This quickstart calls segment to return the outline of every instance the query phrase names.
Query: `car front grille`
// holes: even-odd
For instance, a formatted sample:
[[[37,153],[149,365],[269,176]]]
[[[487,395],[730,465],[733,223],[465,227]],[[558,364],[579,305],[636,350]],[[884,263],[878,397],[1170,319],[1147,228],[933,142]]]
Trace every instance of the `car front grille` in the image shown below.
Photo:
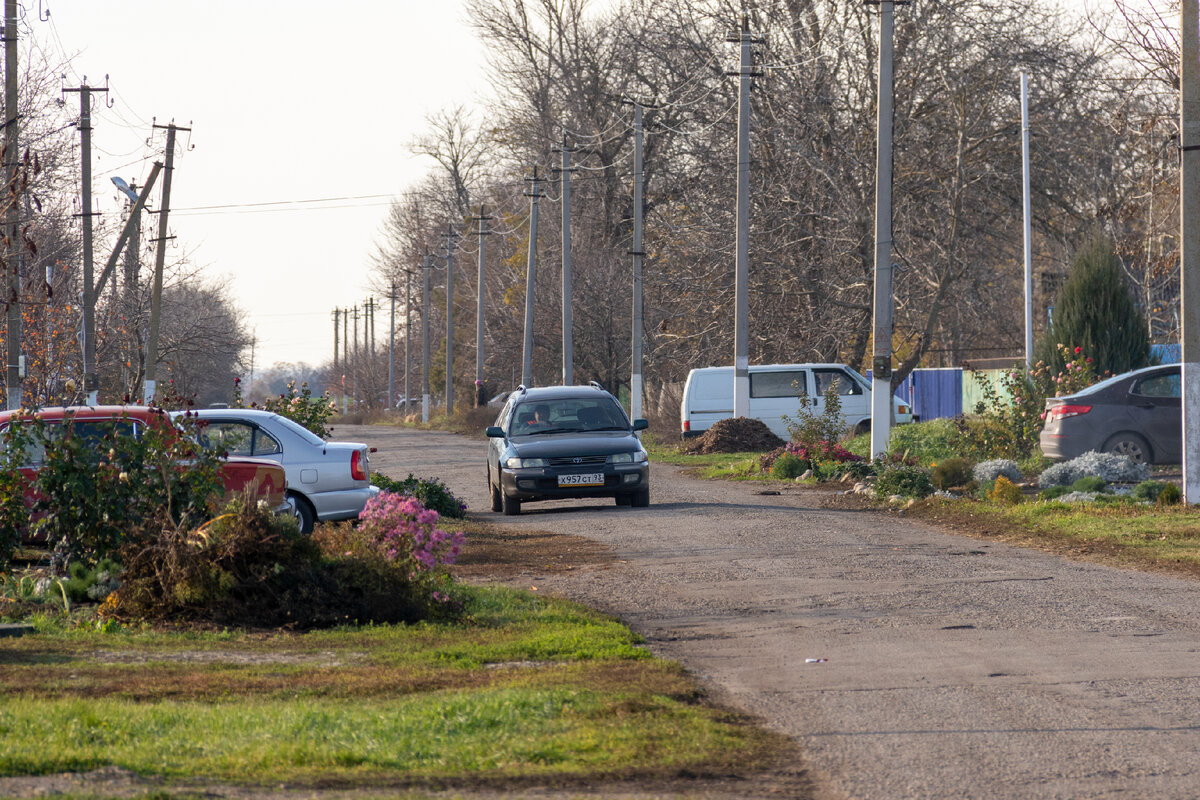
[[[592,466],[606,464],[608,456],[604,455],[585,455],[583,456],[553,457],[548,459],[549,463],[551,467]]]

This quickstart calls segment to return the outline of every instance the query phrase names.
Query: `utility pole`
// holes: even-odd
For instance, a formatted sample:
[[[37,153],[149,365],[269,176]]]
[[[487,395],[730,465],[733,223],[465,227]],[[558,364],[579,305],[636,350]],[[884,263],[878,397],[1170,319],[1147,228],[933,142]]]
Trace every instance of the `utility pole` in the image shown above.
[[[1198,31],[1200,20],[1197,0],[1181,0],[1180,132],[1181,162],[1180,189],[1181,224],[1180,250],[1181,290],[1180,321],[1181,325],[1183,401],[1183,498],[1187,504],[1200,504],[1200,45]]]
[[[642,418],[643,390],[643,264],[644,254],[643,241],[644,191],[643,140],[643,109],[641,103],[634,103],[634,139],[633,248],[631,252],[633,259],[632,332],[632,343],[630,401],[630,419]]]
[[[562,385],[570,385],[574,384],[573,369],[573,322],[572,317],[571,250],[570,215],[571,210],[570,189],[570,154],[572,149],[567,146],[566,134],[564,130],[562,144],[558,147],[561,157],[561,240],[562,262],[561,284],[562,320]]]
[[[892,254],[892,195],[893,55],[893,0],[880,0],[880,30],[878,71],[876,200],[872,404],[870,451],[872,459],[885,453],[889,445],[893,410],[891,381],[892,369],[891,365],[894,304]]]
[[[409,400],[411,396],[410,387],[411,363],[411,280],[413,273],[411,269],[405,269],[405,289],[406,293],[405,302],[405,362],[404,385],[404,399],[405,417],[410,413]]]
[[[476,324],[476,352],[475,383],[476,407],[482,407],[486,402],[484,387],[484,367],[485,355],[484,350],[485,316],[484,312],[485,248],[486,237],[490,232],[486,230],[486,223],[490,218],[485,215],[485,205],[480,204],[479,215],[476,219],[479,224],[477,233],[479,241],[478,250],[478,265],[476,311],[477,315]]]
[[[424,257],[423,276],[423,301],[422,320],[423,354],[422,420],[423,423],[427,423],[429,419],[431,394],[430,383],[431,350],[430,335],[430,303],[431,281],[431,255],[427,252]]]
[[[190,132],[190,128],[177,127],[173,122],[166,126],[152,125],[152,128],[166,128],[167,134],[165,160],[165,170],[159,214],[159,220],[155,266],[151,302],[151,313],[147,343],[146,374],[144,386],[144,402],[151,404],[156,394],[157,376],[158,342],[161,313],[161,302],[166,242],[168,238],[168,219],[172,179],[176,132],[180,130]]]
[[[79,128],[81,135],[81,202],[83,237],[83,354],[84,387],[87,405],[93,406],[97,404],[99,383],[96,363],[95,322],[95,309],[98,298],[94,275],[91,168],[91,91],[107,93],[108,89],[93,89],[86,84],[86,77],[78,89],[62,89],[63,93],[79,92],[80,98],[80,115]]]
[[[448,225],[446,235],[446,364],[445,387],[445,413],[447,417],[453,415],[453,342],[454,338],[453,315],[453,264],[454,234],[452,226]]]
[[[1024,233],[1024,293],[1025,307],[1024,312],[1026,364],[1027,373],[1032,370],[1033,347],[1032,287],[1032,256],[1030,139],[1029,115],[1028,111],[1029,89],[1028,73],[1022,73],[1020,77],[1022,124],[1023,199]]]
[[[539,185],[541,179],[539,179],[536,164],[533,169],[533,178],[526,180],[532,183],[532,188],[528,195],[531,199],[530,233],[527,262],[527,279],[525,305],[524,334],[521,384],[530,388],[533,384],[532,362],[534,342],[533,327],[537,240]]]
[[[348,413],[349,409],[349,393],[346,387],[346,377],[350,372],[349,316],[351,311],[347,308],[342,310],[342,323],[343,327],[342,344],[343,349],[342,374],[343,414]]]
[[[21,277],[19,263],[19,214],[18,197],[20,193],[18,171],[19,130],[18,101],[18,47],[17,0],[5,0],[4,40],[5,44],[5,87],[4,176],[6,190],[3,195],[5,224],[4,230],[8,243],[4,253],[4,260],[7,276],[6,341],[7,347],[6,394],[8,411],[21,408],[23,398],[23,367],[21,355],[22,317],[20,305]]]
[[[335,375],[339,373],[339,348],[340,310],[336,306],[332,314],[333,323],[334,343],[333,353],[334,357],[333,364]]]
[[[393,408],[395,404],[395,337],[396,287],[393,279],[390,285],[390,308],[389,341],[388,398],[387,406],[389,410]]]
[[[738,146],[736,202],[737,206],[735,276],[735,347],[734,370],[734,417],[744,417],[749,415],[749,374],[748,370],[749,352],[748,266],[749,218],[749,175],[750,171],[749,142],[751,78],[759,75],[752,68],[752,45],[762,40],[751,36],[747,16],[743,14],[741,31],[728,34],[725,41],[741,43],[740,68],[735,74],[739,76]]]
[[[353,329],[354,337],[352,377],[353,408],[357,411],[359,406],[358,375],[361,363],[361,349],[359,339],[359,306],[353,307]]]

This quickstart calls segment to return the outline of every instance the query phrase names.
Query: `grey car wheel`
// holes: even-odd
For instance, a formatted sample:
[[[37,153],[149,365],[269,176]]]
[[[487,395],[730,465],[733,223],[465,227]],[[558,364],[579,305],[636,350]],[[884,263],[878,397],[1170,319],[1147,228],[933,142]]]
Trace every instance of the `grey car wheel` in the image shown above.
[[[1103,451],[1127,456],[1136,463],[1151,463],[1152,456],[1149,446],[1143,438],[1135,433],[1118,433],[1112,437],[1104,444]]]
[[[514,516],[521,514],[521,501],[510,497],[501,491],[502,512],[506,516]]]
[[[300,532],[304,534],[308,534],[312,533],[315,523],[315,511],[309,502],[303,497],[295,493],[289,495],[293,501],[294,507],[294,515],[298,522]]]
[[[489,469],[488,478],[488,483],[490,498],[490,507],[492,512],[499,512],[503,510],[502,496],[500,488],[492,483]]]

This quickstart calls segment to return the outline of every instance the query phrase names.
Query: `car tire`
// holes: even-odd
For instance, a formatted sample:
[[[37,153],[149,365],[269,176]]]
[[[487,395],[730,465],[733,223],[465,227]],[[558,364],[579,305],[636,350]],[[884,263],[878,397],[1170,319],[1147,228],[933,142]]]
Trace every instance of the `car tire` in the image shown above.
[[[633,503],[633,495],[625,493],[627,494],[619,494],[615,495],[615,502],[617,506],[631,506]]]
[[[650,492],[648,487],[635,492],[631,497],[632,505],[634,507],[648,507],[650,504]]]
[[[300,533],[305,534],[311,534],[315,525],[316,519],[315,511],[307,499],[296,493],[290,493],[289,496],[293,501],[294,505],[294,515],[298,522]]]
[[[502,496],[500,488],[491,482],[489,470],[488,479],[488,485],[490,497],[490,507],[492,512],[499,512],[503,510]]]
[[[521,514],[521,501],[510,497],[501,491],[500,493],[501,497],[502,511],[505,516],[515,516]]]
[[[1104,452],[1127,456],[1136,463],[1152,463],[1152,453],[1148,444],[1141,436],[1133,433],[1124,432],[1115,435],[1105,442],[1103,448]]]

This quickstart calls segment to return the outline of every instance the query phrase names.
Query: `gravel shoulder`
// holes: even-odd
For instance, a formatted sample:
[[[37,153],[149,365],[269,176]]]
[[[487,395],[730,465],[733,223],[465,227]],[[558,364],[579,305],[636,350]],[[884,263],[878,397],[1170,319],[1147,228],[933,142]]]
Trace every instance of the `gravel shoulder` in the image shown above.
[[[471,515],[514,543],[512,565],[491,579],[566,596],[617,615],[646,638],[656,654],[681,661],[727,703],[796,740],[820,798],[1031,798],[1195,798],[1200,776],[1200,587],[1191,579],[1117,569],[1005,544],[981,531],[961,537],[908,518],[834,504],[820,491],[795,489],[767,496],[757,484],[696,481],[663,464],[652,466],[652,505],[645,509],[620,508],[608,501],[527,504],[521,517],[509,518],[486,511],[483,439],[377,426],[337,426],[336,438],[365,441],[377,447],[371,466],[393,477],[438,475],[468,504]]]

